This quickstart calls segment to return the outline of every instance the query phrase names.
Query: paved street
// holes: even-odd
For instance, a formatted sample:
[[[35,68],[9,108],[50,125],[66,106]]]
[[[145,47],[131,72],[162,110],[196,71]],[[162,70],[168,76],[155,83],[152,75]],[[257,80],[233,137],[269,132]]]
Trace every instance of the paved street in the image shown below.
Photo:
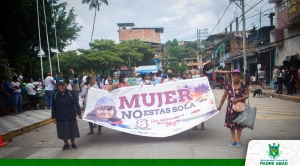
[[[57,139],[55,125],[51,123],[38,129],[13,138],[13,141],[4,147],[0,147],[0,158],[245,158],[246,154],[247,144],[250,140],[279,140],[300,139],[300,133],[299,129],[300,123],[300,116],[299,103],[273,98],[253,98],[251,95],[251,106],[257,107],[258,112],[254,130],[244,129],[242,136],[243,147],[229,147],[228,144],[231,139],[229,130],[223,126],[225,115],[226,102],[219,114],[205,122],[206,130],[189,130],[174,136],[163,138],[151,138],[132,135],[104,128],[102,136],[93,135],[87,136],[86,134],[89,130],[87,122],[79,120],[79,125],[81,136],[76,142],[78,149],[77,151],[61,151],[63,142]],[[217,88],[213,90],[216,99],[216,103],[218,104],[224,91]]]

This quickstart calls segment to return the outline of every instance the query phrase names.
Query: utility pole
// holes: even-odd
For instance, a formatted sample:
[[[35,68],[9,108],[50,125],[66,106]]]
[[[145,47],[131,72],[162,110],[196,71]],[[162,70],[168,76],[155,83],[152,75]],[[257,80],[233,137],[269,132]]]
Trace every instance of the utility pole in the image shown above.
[[[52,1],[52,7],[53,13],[54,25],[55,33],[56,47],[56,53],[58,65],[58,72],[60,72],[59,58],[58,53],[57,39],[56,30],[56,14],[54,14],[53,0]]]
[[[218,22],[219,20],[219,12],[218,14]],[[218,33],[219,31],[219,23],[218,25]],[[218,12],[218,11],[217,10],[217,12]]]
[[[203,56],[201,44],[201,39],[207,37],[208,31],[207,31],[208,29],[207,28],[203,29],[197,29],[197,55],[196,53],[197,57],[198,67],[201,72],[203,69],[202,62]]]
[[[261,10],[260,8],[260,16],[259,20],[260,24],[260,29],[261,27],[261,13],[262,15]]]
[[[245,30],[246,32],[245,27],[245,19],[244,4],[244,0],[240,1],[242,2],[242,12],[243,28],[243,49],[244,65],[244,74],[246,73],[247,67],[247,63],[246,48],[246,34]]]
[[[48,33],[47,26],[46,14],[45,9],[45,5],[44,0],[43,0],[43,4],[44,14],[45,22],[46,32],[46,36],[48,48],[48,55],[49,59],[50,69],[51,74],[53,74],[52,71],[52,66],[51,61],[50,50],[51,52],[49,45]]]
[[[244,1],[246,0],[230,0],[230,2],[234,2],[240,9],[241,7],[242,12],[242,16],[243,28],[243,51],[244,67],[244,74],[247,69],[247,63],[246,48],[246,37],[245,22],[245,16],[244,5]],[[241,6],[240,6],[234,1],[239,1],[241,2]]]

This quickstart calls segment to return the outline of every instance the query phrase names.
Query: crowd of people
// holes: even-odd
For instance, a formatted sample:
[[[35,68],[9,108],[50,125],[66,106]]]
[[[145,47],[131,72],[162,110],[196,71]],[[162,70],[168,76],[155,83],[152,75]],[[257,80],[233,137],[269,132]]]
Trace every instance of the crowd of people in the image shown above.
[[[272,71],[272,80],[274,87],[273,92],[278,94],[282,94],[283,89],[283,85],[285,86],[287,91],[286,95],[290,95],[297,94],[297,90],[296,85],[297,87],[298,74],[297,67],[294,65],[290,67],[278,66],[274,66],[274,68]],[[244,78],[245,82],[247,86],[248,86],[252,85],[252,89],[256,90],[257,88],[257,84],[259,84],[258,86],[262,89],[266,88],[264,86],[266,78],[266,72],[262,69],[260,67],[256,77],[256,74],[250,75],[248,70],[247,69]]]
[[[127,74],[123,73],[119,74],[115,73],[111,76],[103,78],[98,73],[96,76],[87,74],[78,79],[78,75],[71,69],[74,78],[70,80],[63,76],[63,73],[59,73],[59,76],[54,80],[50,72],[45,80],[45,88],[47,96],[52,94],[52,98],[47,99],[47,106],[48,108],[52,106],[52,116],[57,127],[58,138],[64,140],[64,145],[62,149],[65,150],[71,148],[74,150],[77,149],[74,139],[79,137],[79,132],[77,124],[74,118],[78,117],[82,119],[81,111],[77,110],[79,106],[78,97],[80,98],[80,103],[82,100],[84,108],[85,108],[88,102],[88,93],[90,88],[101,89],[111,91],[118,88],[133,86],[152,86],[169,82],[174,82],[180,80],[206,77],[198,70],[194,71],[196,72],[186,71],[183,73],[174,73],[174,70],[168,69],[166,75],[159,71],[156,73],[143,73],[134,78]],[[88,122],[90,131],[86,135],[90,135],[94,134],[94,128],[98,128],[97,135],[101,135],[102,126]],[[104,112],[108,114],[115,109],[113,105],[106,108],[100,104],[99,106],[99,114]],[[201,123],[201,130],[205,130],[204,123]],[[198,129],[196,125],[193,129],[194,130]],[[71,108],[62,110],[62,106],[65,108]],[[71,139],[71,145],[67,142]],[[116,126],[121,124],[112,124]],[[74,100],[70,100],[70,95],[71,97]],[[69,96],[64,98],[61,96]],[[106,103],[110,101],[102,101]],[[126,126],[122,126],[120,127],[126,128]],[[98,114],[98,109],[95,113]],[[75,99],[77,102],[73,103]]]
[[[182,73],[175,73],[173,69],[168,69],[166,73],[159,71],[156,73],[144,73],[134,77],[124,73],[114,73],[110,76],[103,77],[99,74],[93,75],[86,73],[81,77],[71,69],[70,70],[74,78],[70,79],[61,72],[54,78],[49,71],[43,83],[40,78],[24,80],[22,75],[16,76],[10,82],[8,75],[4,76],[1,86],[7,108],[7,114],[18,114],[23,112],[22,107],[22,89],[28,94],[32,108],[37,110],[37,94],[44,90],[46,97],[46,108],[52,110],[52,117],[56,125],[58,138],[63,140],[65,144],[62,149],[65,150],[71,148],[76,151],[75,138],[79,138],[79,132],[76,118],[82,118],[81,109],[78,102],[83,102],[84,109],[88,102],[88,93],[91,88],[101,89],[111,91],[118,88],[133,86],[154,86],[158,84],[168,83],[183,80],[205,77],[205,74],[198,70],[192,71],[188,70]],[[259,80],[262,89],[265,76],[265,72],[261,70],[258,73],[258,79],[254,75],[252,77],[247,70],[243,80],[240,70],[234,70],[232,73],[227,75],[225,79],[225,90],[218,108],[220,110],[226,98],[228,99],[224,126],[230,129],[232,138],[229,144],[231,146],[235,145],[242,146],[241,141],[241,134],[243,127],[232,122],[239,114],[232,109],[232,105],[240,101],[244,101],[248,98],[249,92],[248,86],[252,85],[255,90],[256,81]],[[275,86],[274,89],[276,93],[282,94],[282,83],[286,86],[289,94],[297,93],[294,84],[297,77],[295,74],[296,67],[287,68],[274,67],[273,76]],[[98,128],[97,135],[101,135],[102,126],[89,122],[89,131],[87,135],[94,135],[94,128]],[[99,104],[99,114],[106,112],[108,113],[116,109],[114,105],[107,107]],[[205,130],[204,123],[201,123],[201,130]],[[237,138],[235,138],[235,131],[237,131]],[[71,139],[71,145],[67,142]],[[197,126],[191,129],[196,130]]]
[[[30,99],[30,103],[32,107],[32,109],[38,109],[37,105],[38,103],[37,99],[36,94],[44,88],[44,86],[41,80],[41,78],[37,78],[35,81],[33,78],[26,80],[25,81],[21,73],[19,76],[15,75],[14,75],[11,80],[9,75],[4,75],[1,84],[1,93],[3,96],[6,106],[6,113],[9,115],[14,115],[19,114],[24,112],[22,105],[23,100],[22,99],[22,93],[27,93],[27,94]]]

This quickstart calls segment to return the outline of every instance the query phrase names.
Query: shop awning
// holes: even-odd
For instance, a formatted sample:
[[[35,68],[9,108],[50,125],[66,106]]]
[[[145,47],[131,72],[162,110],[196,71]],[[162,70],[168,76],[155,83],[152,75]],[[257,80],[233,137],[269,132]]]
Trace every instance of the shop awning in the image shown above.
[[[156,67],[156,65],[151,65],[147,66],[140,66],[135,68],[136,73],[154,73],[158,71]]]

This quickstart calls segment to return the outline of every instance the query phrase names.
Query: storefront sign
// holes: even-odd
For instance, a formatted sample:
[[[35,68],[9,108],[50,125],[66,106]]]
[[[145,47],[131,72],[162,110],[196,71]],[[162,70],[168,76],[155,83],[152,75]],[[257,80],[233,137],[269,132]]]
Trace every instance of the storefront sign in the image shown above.
[[[195,79],[180,81],[173,83],[159,84],[155,86],[151,85],[137,86],[121,88],[109,92],[105,90],[90,88],[87,98],[87,105],[83,119],[90,122],[101,125],[105,127],[124,132],[137,135],[151,137],[165,137],[174,135],[190,129],[195,126],[209,119],[218,113],[217,109],[215,105],[215,100],[207,78],[198,78],[200,79]]]
[[[248,64],[253,64],[257,63],[257,58],[252,58],[254,59],[249,59],[248,62]]]
[[[289,16],[297,12],[297,6],[299,5],[300,1],[300,0],[290,0],[288,5],[289,11],[288,9],[288,14]]]

